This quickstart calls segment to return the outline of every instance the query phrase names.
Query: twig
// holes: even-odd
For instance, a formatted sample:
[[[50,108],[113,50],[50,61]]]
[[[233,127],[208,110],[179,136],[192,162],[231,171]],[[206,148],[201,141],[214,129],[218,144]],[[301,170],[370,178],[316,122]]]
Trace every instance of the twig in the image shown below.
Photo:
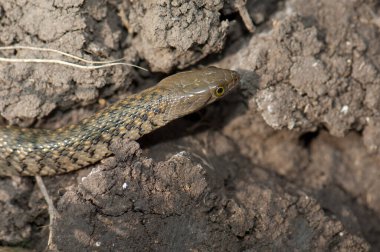
[[[47,248],[50,249],[52,249],[53,243],[52,238],[53,240],[53,232],[54,232],[53,228],[53,224],[57,219],[59,217],[59,213],[57,211],[51,198],[48,193],[44,183],[41,177],[42,176],[35,176],[36,182],[39,188],[42,193],[45,200],[48,206],[49,222],[49,231],[48,244]]]
[[[118,65],[124,65],[134,67],[145,71],[149,71],[142,67],[132,64],[119,62],[125,60],[125,58],[108,61],[97,61],[87,60],[74,55],[70,54],[54,49],[46,48],[42,48],[27,46],[21,46],[15,45],[17,46],[6,46],[0,47],[0,51],[3,50],[17,50],[21,49],[37,51],[44,51],[56,53],[67,57],[93,65],[83,65],[55,59],[39,59],[35,58],[27,59],[17,59],[0,57],[0,62],[27,63],[52,63],[64,65],[84,69],[96,69],[100,68],[113,66]]]
[[[84,69],[96,69],[113,66],[119,65],[123,65],[135,67],[145,71],[149,71],[148,70],[142,67],[127,63],[110,63],[101,65],[93,66],[89,66],[73,63],[68,62],[60,60],[46,59],[33,59],[35,58],[27,59],[20,59],[6,58],[0,57],[0,62],[4,62],[23,63],[52,63],[70,66],[73,67]]]
[[[246,0],[238,0],[235,2],[235,6],[239,12],[240,15],[244,23],[244,24],[249,32],[254,33],[255,29],[256,29],[246,7]]]
[[[105,64],[119,62],[125,60],[125,58],[118,59],[110,61],[97,61],[87,60],[71,54],[60,51],[55,49],[47,48],[41,48],[37,47],[25,46],[16,45],[14,46],[0,46],[0,50],[14,50],[23,49],[35,51],[43,51],[52,52],[63,55],[67,57],[75,59],[81,61],[91,64]]]

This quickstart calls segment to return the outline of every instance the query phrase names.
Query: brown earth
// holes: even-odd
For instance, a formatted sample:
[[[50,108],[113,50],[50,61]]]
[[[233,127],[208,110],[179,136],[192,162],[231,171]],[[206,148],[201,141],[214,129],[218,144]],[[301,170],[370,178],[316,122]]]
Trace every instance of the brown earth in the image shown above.
[[[380,5],[375,0],[325,0],[251,1],[245,5],[242,0],[174,0],[170,1],[84,0],[0,0],[0,45],[27,45],[58,49],[90,60],[102,60],[126,57],[127,61],[149,67],[151,73],[120,66],[95,70],[84,70],[53,64],[0,63],[0,114],[9,123],[23,126],[53,128],[75,122],[101,108],[105,98],[109,104],[153,84],[166,75],[187,68],[214,65],[238,71],[242,78],[240,88],[224,99],[196,113],[174,122],[134,143],[115,143],[113,147],[115,155],[94,166],[76,173],[43,178],[58,213],[49,230],[49,216],[46,203],[33,178],[1,178],[0,183],[0,251],[24,249],[35,251],[48,250],[71,251],[310,251],[380,251],[380,42]],[[33,51],[13,50],[1,52],[2,57],[26,58],[59,56]],[[245,9],[256,25],[255,33],[250,33]]]

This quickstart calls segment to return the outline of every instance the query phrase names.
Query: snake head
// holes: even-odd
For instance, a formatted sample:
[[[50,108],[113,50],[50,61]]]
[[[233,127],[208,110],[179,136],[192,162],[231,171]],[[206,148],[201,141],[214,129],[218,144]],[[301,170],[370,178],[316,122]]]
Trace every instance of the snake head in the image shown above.
[[[215,101],[223,97],[230,92],[233,88],[237,86],[240,78],[237,72],[230,70],[223,69],[215,67],[208,67],[202,69],[183,72],[173,75],[161,81],[161,82],[157,85],[168,91],[168,100],[167,100],[169,107],[168,120],[172,120],[198,110]]]

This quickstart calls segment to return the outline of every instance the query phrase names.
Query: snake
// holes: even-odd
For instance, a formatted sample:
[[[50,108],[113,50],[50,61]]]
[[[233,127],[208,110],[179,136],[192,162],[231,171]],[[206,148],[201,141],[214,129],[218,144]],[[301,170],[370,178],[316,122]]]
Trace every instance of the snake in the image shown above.
[[[112,155],[111,144],[114,139],[119,139],[127,141],[134,141],[176,119],[196,111],[221,98],[238,85],[240,77],[237,72],[212,66],[199,69],[181,72],[167,77],[163,79],[155,85],[140,92],[128,96],[124,99],[120,100],[84,119],[75,124],[67,125],[57,129],[22,128],[14,126],[5,126],[0,129],[0,176],[51,176],[71,172],[86,167]]]

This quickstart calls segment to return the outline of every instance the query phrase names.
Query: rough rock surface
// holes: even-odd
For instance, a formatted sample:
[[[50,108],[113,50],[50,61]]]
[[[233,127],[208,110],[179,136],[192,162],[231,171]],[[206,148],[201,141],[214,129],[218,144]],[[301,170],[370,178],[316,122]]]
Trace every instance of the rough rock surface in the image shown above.
[[[125,20],[130,33],[138,33],[133,39],[133,45],[138,51],[140,56],[149,62],[150,66],[153,71],[159,71],[168,72],[174,68],[184,68],[212,53],[218,52],[223,48],[228,26],[228,21],[222,20],[220,11],[223,7],[223,1],[208,0],[202,1],[193,0],[189,1],[180,0],[178,1],[126,1],[122,10],[126,13]]]

